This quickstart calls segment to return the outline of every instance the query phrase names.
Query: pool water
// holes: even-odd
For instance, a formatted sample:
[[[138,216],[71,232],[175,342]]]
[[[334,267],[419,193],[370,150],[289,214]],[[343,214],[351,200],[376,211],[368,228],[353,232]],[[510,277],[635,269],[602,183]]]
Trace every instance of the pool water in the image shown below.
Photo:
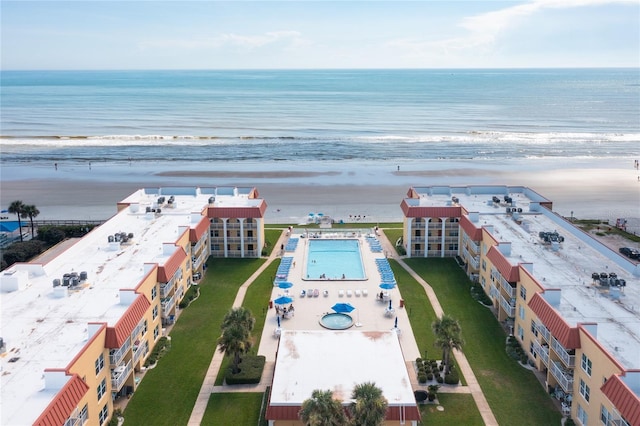
[[[350,315],[343,313],[328,313],[323,316],[320,320],[320,324],[324,327],[328,329],[335,330],[342,330],[350,328],[353,324],[353,319]]]
[[[362,280],[366,279],[360,251],[360,244],[359,240],[351,239],[310,239],[307,253],[306,278],[312,280],[324,279],[333,280]]]

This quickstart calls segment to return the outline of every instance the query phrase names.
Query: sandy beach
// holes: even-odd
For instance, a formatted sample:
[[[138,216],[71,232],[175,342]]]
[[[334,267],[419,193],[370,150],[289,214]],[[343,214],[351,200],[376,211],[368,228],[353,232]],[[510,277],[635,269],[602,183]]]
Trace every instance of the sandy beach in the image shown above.
[[[411,186],[501,184],[528,186],[554,202],[554,211],[564,216],[605,219],[626,218],[632,230],[640,231],[640,172],[634,168],[632,159],[545,159],[541,160],[520,160],[501,163],[494,161],[441,161],[406,163],[399,165],[388,163],[329,162],[268,164],[222,163],[204,166],[190,163],[95,163],[91,165],[76,163],[60,164],[58,168],[41,166],[3,165],[1,172],[0,202],[4,210],[13,199],[36,205],[40,211],[39,219],[105,219],[116,213],[116,203],[140,187],[167,186],[255,186],[268,204],[266,223],[301,223],[312,213],[321,212],[337,220],[352,221],[359,216],[361,221],[374,222],[402,221],[402,213],[399,204]]]

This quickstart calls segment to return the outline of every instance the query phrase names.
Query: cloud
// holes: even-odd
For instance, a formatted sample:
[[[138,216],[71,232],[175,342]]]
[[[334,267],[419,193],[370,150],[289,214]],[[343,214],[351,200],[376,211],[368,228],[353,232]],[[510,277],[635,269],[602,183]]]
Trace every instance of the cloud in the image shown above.
[[[386,46],[403,50],[411,56],[433,56],[434,52],[447,55],[463,50],[480,52],[490,50],[501,36],[524,19],[545,9],[562,9],[595,6],[609,4],[637,4],[637,0],[533,0],[529,2],[465,18],[458,25],[467,32],[462,36],[433,41],[413,39],[399,39],[388,42]]]
[[[298,31],[273,31],[258,35],[242,35],[231,33],[221,34],[213,37],[180,39],[155,39],[142,41],[137,45],[141,49],[159,49],[174,48],[191,50],[212,49],[216,49],[228,46],[238,47],[249,50],[256,49],[277,43],[285,43],[293,47],[308,44]]]

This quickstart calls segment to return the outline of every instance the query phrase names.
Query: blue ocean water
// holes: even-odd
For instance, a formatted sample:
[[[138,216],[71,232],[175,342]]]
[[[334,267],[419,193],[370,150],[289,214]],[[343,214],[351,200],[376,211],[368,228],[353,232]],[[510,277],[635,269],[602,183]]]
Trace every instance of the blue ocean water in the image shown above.
[[[164,161],[168,160],[201,161],[345,160],[496,159],[554,157],[640,157],[640,74],[638,69],[522,69],[514,70],[338,70],[188,71],[1,71],[0,163],[68,161]]]

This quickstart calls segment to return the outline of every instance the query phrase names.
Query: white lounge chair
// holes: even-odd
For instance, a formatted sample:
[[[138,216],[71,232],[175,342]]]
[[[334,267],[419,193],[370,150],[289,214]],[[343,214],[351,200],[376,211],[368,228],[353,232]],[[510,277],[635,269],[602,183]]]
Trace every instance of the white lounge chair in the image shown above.
[[[329,293],[328,290],[324,289],[326,290],[323,290],[323,295],[324,297],[328,297]]]
[[[352,290],[348,289],[350,290],[347,290],[346,295],[347,293],[347,297],[351,297],[353,294]]]
[[[338,295],[339,293],[339,297],[343,297],[344,295],[344,290],[340,289],[342,290],[339,290]]]
[[[368,291],[367,289],[363,289],[362,292],[363,296],[368,296]]]
[[[356,297],[360,297],[362,293],[363,292],[359,289],[356,289],[355,291],[355,295]]]

